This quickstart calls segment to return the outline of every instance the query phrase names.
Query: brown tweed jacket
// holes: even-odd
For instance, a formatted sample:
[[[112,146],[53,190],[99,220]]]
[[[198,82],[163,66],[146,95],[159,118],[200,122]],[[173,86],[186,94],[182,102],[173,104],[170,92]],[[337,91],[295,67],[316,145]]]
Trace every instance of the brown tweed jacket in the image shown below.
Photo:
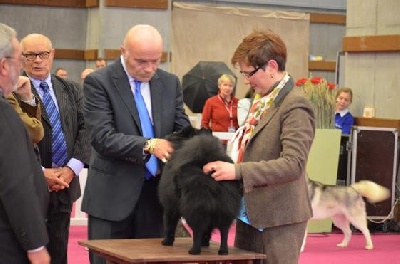
[[[293,87],[292,77],[278,95],[273,105],[269,108],[256,127],[254,133],[245,150],[243,162],[236,164],[237,172],[243,180],[245,204],[250,222],[255,228],[265,228],[307,221],[311,217],[312,212],[309,200],[305,176],[305,172],[308,155],[314,136],[315,129],[314,122],[314,113],[308,100],[302,94],[301,90]]]
[[[8,101],[13,107],[18,114],[27,130],[30,137],[33,143],[36,144],[43,138],[44,134],[44,130],[41,121],[41,108],[39,103],[35,106],[31,106],[23,102],[20,103],[25,105],[23,110],[20,105],[20,104],[12,92],[7,98]]]

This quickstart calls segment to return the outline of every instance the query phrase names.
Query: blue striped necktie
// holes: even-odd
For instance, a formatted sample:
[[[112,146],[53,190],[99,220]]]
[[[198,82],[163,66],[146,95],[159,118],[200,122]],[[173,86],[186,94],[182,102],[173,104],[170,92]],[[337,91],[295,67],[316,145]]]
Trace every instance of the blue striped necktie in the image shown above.
[[[52,129],[52,162],[59,167],[65,166],[67,159],[67,148],[65,139],[64,134],[62,128],[60,116],[55,104],[49,92],[49,87],[47,83],[43,81],[39,86],[43,91],[43,96],[42,100],[50,122]]]
[[[135,90],[134,97],[139,115],[142,131],[144,137],[149,138],[154,138],[154,130],[153,126],[151,122],[150,116],[145,104],[144,99],[141,93],[141,82],[135,80]],[[152,154],[146,165],[146,176],[145,174],[146,179],[150,179],[150,178],[155,175],[158,169],[158,165],[157,158]]]

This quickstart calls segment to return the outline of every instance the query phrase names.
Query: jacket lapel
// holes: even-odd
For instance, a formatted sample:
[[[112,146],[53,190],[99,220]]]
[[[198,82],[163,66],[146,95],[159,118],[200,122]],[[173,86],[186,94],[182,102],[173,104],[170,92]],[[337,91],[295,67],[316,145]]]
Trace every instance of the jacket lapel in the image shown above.
[[[264,127],[269,123],[272,118],[277,112],[282,102],[287,95],[293,88],[293,81],[292,76],[279,93],[275,99],[274,103],[271,106],[267,111],[265,115],[261,118],[259,122],[255,128],[252,138],[254,138],[257,133]]]
[[[62,122],[60,123],[65,124],[65,122],[63,120],[65,119],[65,115],[69,113],[64,113],[64,109],[68,109],[67,105],[70,101],[69,102],[68,93],[64,90],[68,88],[63,85],[59,80],[58,81],[55,77],[51,76],[51,79],[53,90],[57,99],[57,102],[59,114]]]
[[[134,98],[129,81],[129,80],[125,72],[121,63],[120,59],[119,58],[113,65],[113,69],[112,70],[114,73],[113,77],[114,85],[115,88],[117,92],[121,98],[132,117],[137,125],[137,127],[141,129],[139,114],[137,110]]]
[[[125,72],[119,58],[114,64],[115,69],[112,71],[115,73],[113,77],[114,81],[114,86],[131,115],[134,120],[139,128],[141,129],[141,125],[138,111],[137,110],[135,101],[128,78]],[[162,99],[163,91],[157,72],[151,79],[149,83],[150,89],[151,98],[152,106],[152,117],[154,124],[154,131],[156,136],[161,134],[161,126],[162,122],[161,118],[162,108]]]

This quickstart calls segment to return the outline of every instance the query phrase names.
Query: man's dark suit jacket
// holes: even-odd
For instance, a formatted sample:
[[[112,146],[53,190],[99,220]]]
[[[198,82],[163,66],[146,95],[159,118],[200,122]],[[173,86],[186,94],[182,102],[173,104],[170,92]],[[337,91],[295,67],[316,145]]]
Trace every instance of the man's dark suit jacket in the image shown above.
[[[143,156],[143,147],[146,139],[142,135],[139,116],[128,78],[119,59],[112,64],[94,72],[86,77],[84,86],[85,102],[84,107],[85,119],[93,151],[90,164],[82,205],[82,210],[95,217],[113,221],[119,221],[126,218],[134,209],[140,194],[144,179],[145,171]],[[190,124],[183,108],[183,101],[180,83],[176,76],[165,71],[158,69],[150,81],[150,88],[155,137],[161,138]]]
[[[67,160],[75,158],[86,164],[89,162],[90,147],[86,133],[83,114],[83,95],[81,89],[72,82],[53,75],[51,75],[51,81],[57,100],[62,126],[64,132],[67,148]],[[49,118],[42,102],[41,101],[42,109],[42,123],[44,130],[44,138],[38,143],[42,166],[46,168],[52,168],[52,130]],[[70,187],[58,192],[58,196],[61,202],[65,204],[72,203],[80,197],[81,193],[78,177],[75,177],[70,184]],[[19,101],[21,108],[26,109],[32,106],[20,100]],[[35,88],[33,88],[33,83],[31,83],[33,92],[37,98],[40,98]]]
[[[27,254],[27,250],[36,249],[47,244],[48,240],[45,222],[45,218],[48,206],[48,191],[46,182],[40,165],[36,159],[33,148],[33,145],[21,120],[16,112],[12,107],[0,93],[0,147],[1,145],[0,157],[0,263],[28,263]]]

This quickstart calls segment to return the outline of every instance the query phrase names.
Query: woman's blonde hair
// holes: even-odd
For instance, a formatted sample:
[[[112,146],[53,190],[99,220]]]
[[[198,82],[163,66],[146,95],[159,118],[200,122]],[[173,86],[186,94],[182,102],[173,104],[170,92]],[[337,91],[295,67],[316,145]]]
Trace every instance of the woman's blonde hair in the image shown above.
[[[235,77],[231,76],[233,75],[227,74],[222,74],[218,79],[218,86],[223,82],[231,82],[233,85],[234,86],[236,85],[236,81]]]

